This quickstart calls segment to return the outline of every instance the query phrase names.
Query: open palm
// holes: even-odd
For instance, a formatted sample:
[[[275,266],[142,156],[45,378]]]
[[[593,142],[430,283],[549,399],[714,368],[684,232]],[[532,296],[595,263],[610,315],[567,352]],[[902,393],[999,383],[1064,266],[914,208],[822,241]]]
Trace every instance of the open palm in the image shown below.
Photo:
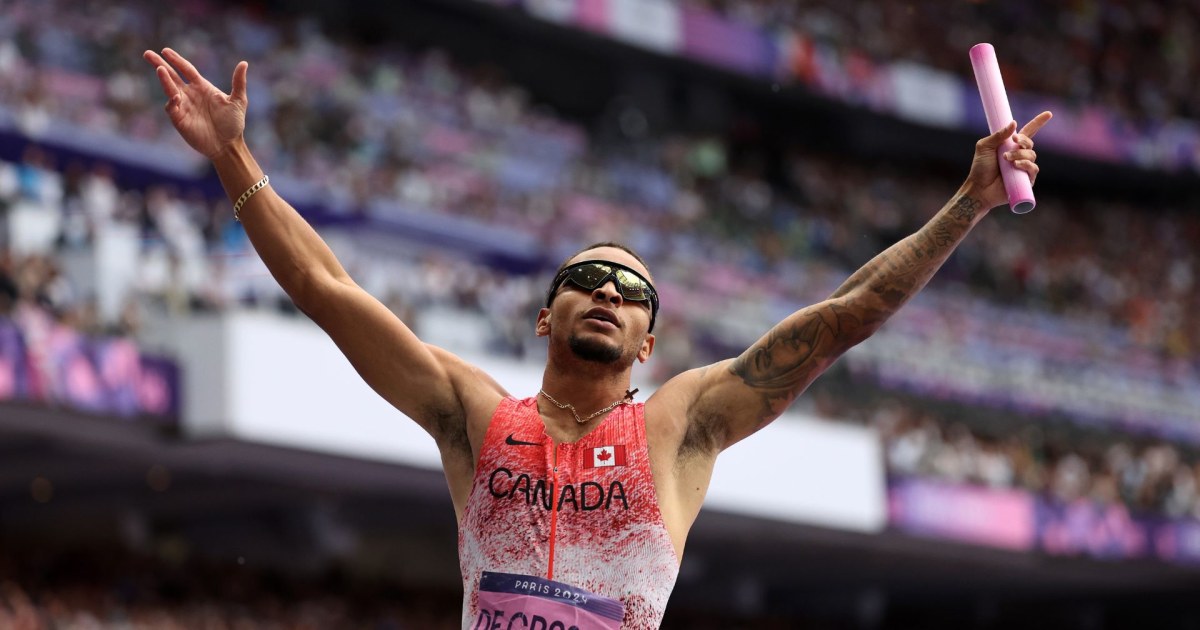
[[[156,74],[168,99],[165,109],[177,131],[192,148],[211,159],[243,136],[248,102],[246,92],[247,62],[243,61],[236,66],[233,75],[232,93],[225,94],[202,76],[190,62],[170,48],[165,48],[162,56],[152,51],[144,51],[143,58],[156,68]]]

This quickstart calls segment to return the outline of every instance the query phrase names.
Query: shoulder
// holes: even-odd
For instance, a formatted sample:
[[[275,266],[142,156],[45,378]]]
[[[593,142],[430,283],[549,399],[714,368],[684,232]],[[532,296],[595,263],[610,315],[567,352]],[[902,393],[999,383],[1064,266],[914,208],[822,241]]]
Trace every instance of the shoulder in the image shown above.
[[[473,443],[481,439],[489,422],[503,400],[512,396],[492,376],[458,356],[444,349],[427,344],[431,353],[446,372],[451,381],[457,399],[455,407],[444,411],[451,415],[459,415]]]
[[[728,374],[731,361],[727,360],[684,372],[671,379],[656,391],[647,402],[645,411],[648,437],[671,449],[680,457],[696,455],[715,455],[725,445],[725,437],[721,430],[726,425],[723,410],[712,404],[711,396],[706,395],[715,381]]]
[[[446,350],[426,343],[426,346],[450,377],[460,397],[465,396],[477,396],[498,402],[500,399],[511,396],[494,378],[481,369],[458,356]]]

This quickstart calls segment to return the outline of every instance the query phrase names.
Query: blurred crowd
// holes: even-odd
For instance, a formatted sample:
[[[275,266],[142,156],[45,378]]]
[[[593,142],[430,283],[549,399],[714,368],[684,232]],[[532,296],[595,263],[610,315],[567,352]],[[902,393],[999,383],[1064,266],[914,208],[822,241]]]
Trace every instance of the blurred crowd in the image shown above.
[[[1050,4],[1033,0],[1009,2],[838,2],[831,0],[675,0],[682,4],[701,6],[751,26],[771,30],[789,28],[845,52],[847,56],[877,62],[909,60],[956,73],[973,83],[973,74],[965,51],[978,42],[992,42],[1002,53],[1004,79],[1008,90],[1059,96],[1076,103],[1104,105],[1135,121],[1152,123],[1174,117],[1200,119],[1200,85],[1193,79],[1200,70],[1200,9],[1194,2],[1130,2],[1122,0],[1087,0]]]
[[[836,418],[856,418],[875,428],[883,439],[888,472],[899,477],[918,477],[999,489],[1023,489],[1065,506],[1084,498],[1102,506],[1122,505],[1135,515],[1200,519],[1200,454],[1192,448],[1160,439],[1121,436],[1069,425],[1052,425],[1011,417],[983,421],[975,409],[927,405],[915,400],[886,395],[869,405],[844,398],[823,398],[821,412]]]
[[[649,259],[665,302],[652,379],[733,355],[794,309],[825,297],[858,265],[925,222],[956,188],[957,180],[791,149],[776,157],[745,149],[767,132],[751,126],[728,138],[624,130],[623,137],[601,137],[549,112],[494,67],[464,67],[436,49],[419,52],[339,43],[306,18],[266,20],[248,10],[205,1],[173,4],[0,0],[0,115],[32,138],[56,125],[178,148],[154,75],[139,57],[143,48],[171,44],[222,86],[238,58],[251,60],[248,142],[289,199],[372,220],[410,212],[520,230],[557,252],[598,240],[626,241]],[[929,289],[938,301],[989,303],[988,309],[963,308],[959,323],[1000,344],[1081,330],[1074,358],[1189,390],[1200,381],[1200,295],[1195,288],[1200,221],[1183,208],[1157,207],[1149,214],[1131,201],[1043,197],[1036,214],[1017,221],[1001,211],[978,228]],[[63,163],[33,146],[16,163],[0,163],[0,224],[18,230],[0,256],[0,315],[31,304],[88,331],[134,334],[146,304],[176,314],[254,304],[292,308],[252,253],[225,203],[168,186],[123,190],[105,164]],[[1196,84],[1175,79],[1194,71],[1195,7],[1083,3],[1043,9],[1034,20],[1032,2],[954,6],[742,1],[705,3],[740,20],[797,25],[816,36],[867,47],[876,58],[908,58],[961,71],[961,42],[924,36],[950,19],[966,26],[947,37],[1011,43],[1014,85],[1112,105],[1137,116],[1197,115]],[[1093,451],[1047,449],[1025,434],[989,439],[949,422],[933,422],[916,407],[883,407],[874,411],[895,470],[1063,494],[1106,496],[1173,515],[1196,513],[1196,467],[1166,442],[1137,447],[1121,441]],[[503,273],[436,250],[378,256],[333,238],[330,243],[359,282],[417,328],[446,310],[470,314],[488,350],[517,356],[534,352],[532,326],[546,278]],[[104,304],[99,283],[69,272],[101,248],[126,292]],[[1027,343],[1028,361],[1054,361],[1057,348]],[[929,343],[956,344],[953,330],[929,338]],[[1132,73],[1151,54],[1159,62]]]
[[[304,578],[291,571],[171,554],[144,555],[136,552],[97,546],[86,551],[64,551],[29,559],[30,549],[0,558],[0,627],[9,630],[306,630],[432,630],[461,628],[461,590],[395,582],[378,577],[352,577],[352,567],[333,568]],[[768,630],[798,627],[800,620],[783,616],[743,616],[677,607],[669,611],[663,627],[696,630]],[[803,626],[828,629],[848,627],[840,623],[814,619],[804,621]]]
[[[201,211],[209,202],[195,199],[185,200],[171,196],[165,189],[153,190],[144,195],[132,190],[117,189],[111,168],[102,162],[87,171],[77,162],[59,167],[47,153],[32,145],[17,164],[0,162],[0,292],[0,316],[17,317],[31,307],[50,314],[57,320],[92,335],[137,336],[140,319],[138,294],[157,295],[166,302],[172,293],[192,303],[205,304],[204,268],[192,269],[191,277],[184,278],[180,260],[201,264],[209,251],[204,245]],[[77,259],[83,267],[90,267],[99,242],[109,243],[108,235],[130,233],[130,254],[140,267],[136,282],[118,294],[119,304],[103,313],[98,302],[96,277],[67,269]],[[214,222],[224,215],[213,213]]]
[[[387,594],[356,590],[353,583],[334,575],[319,579],[304,580],[269,571],[213,562],[189,561],[182,565],[116,551],[102,555],[94,551],[87,554],[67,554],[36,566],[20,566],[9,560],[0,583],[0,627],[12,630],[94,629],[163,630],[260,628],[264,629],[373,628],[385,630],[460,628],[459,596],[452,592],[422,592],[397,588]]]
[[[181,8],[139,3],[78,3],[65,12],[54,2],[9,2],[5,11],[0,100],[35,137],[38,126],[67,121],[89,131],[119,134],[150,142],[180,143],[161,110],[161,94],[139,53],[142,46],[170,42],[220,83],[239,57],[253,61],[249,143],[292,199],[385,218],[395,211],[454,216],[514,228],[563,250],[595,240],[623,239],[656,263],[678,269],[707,268],[706,278],[718,278],[718,296],[734,302],[756,292],[789,304],[807,303],[836,286],[846,273],[925,221],[959,182],[897,172],[885,166],[811,155],[797,149],[780,157],[782,177],[767,178],[767,157],[756,151],[733,151],[728,139],[677,135],[615,143],[590,141],[584,128],[547,113],[493,67],[461,67],[436,50],[419,53],[341,44],[324,36],[315,22],[270,23],[239,9],[200,1]],[[1057,312],[1127,327],[1135,343],[1172,356],[1194,356],[1200,324],[1185,317],[1200,298],[1192,289],[1198,266],[1189,244],[1200,237],[1200,223],[1181,209],[1161,208],[1149,219],[1134,204],[1116,201],[1045,199],[1034,230],[1016,222],[987,221],[942,276],[1015,306]],[[188,261],[200,246],[190,220],[208,243],[229,236],[228,217],[199,199],[173,200],[162,190],[147,191],[142,222],[152,222]],[[681,282],[680,313],[713,300],[712,285],[699,292]],[[73,211],[64,223],[67,242],[81,237],[88,219]],[[738,140],[744,146],[766,131],[751,129]],[[757,331],[774,320],[768,316],[746,327]],[[746,3],[781,9],[794,3]],[[181,272],[199,282],[194,264]],[[215,43],[239,41],[239,50]]]

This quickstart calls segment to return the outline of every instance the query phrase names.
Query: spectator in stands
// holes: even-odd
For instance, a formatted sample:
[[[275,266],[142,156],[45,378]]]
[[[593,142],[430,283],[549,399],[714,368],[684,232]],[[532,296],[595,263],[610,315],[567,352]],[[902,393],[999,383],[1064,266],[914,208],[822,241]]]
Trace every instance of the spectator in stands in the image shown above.
[[[10,251],[3,249],[0,253],[0,317],[8,317],[16,305],[19,296],[19,290],[16,282],[15,261]]]

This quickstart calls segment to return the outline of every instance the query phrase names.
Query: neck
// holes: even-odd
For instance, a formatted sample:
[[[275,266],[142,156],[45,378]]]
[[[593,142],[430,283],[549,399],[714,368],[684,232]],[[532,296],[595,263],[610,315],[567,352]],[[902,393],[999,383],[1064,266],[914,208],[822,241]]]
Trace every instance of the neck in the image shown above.
[[[632,404],[633,398],[637,390],[626,392],[623,397],[587,415],[581,416],[573,405],[559,401],[543,390],[539,392],[539,396],[545,399],[550,404],[561,410],[569,411],[574,422],[578,425],[586,425],[594,419],[601,418],[618,407],[624,405]]]
[[[552,360],[547,364],[542,381],[542,390],[560,403],[572,405],[580,417],[584,418],[626,397],[631,381],[631,367],[596,369],[597,365],[577,360],[565,367]],[[569,409],[559,409],[556,405],[538,403],[543,414],[551,418],[576,424],[576,420]]]

